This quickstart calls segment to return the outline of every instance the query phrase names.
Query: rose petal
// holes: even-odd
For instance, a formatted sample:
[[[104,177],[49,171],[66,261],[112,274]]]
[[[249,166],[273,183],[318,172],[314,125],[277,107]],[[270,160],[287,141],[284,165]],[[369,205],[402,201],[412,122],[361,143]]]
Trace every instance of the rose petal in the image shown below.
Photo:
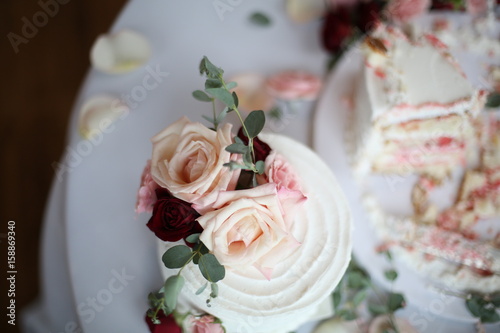
[[[111,96],[103,95],[93,97],[86,102],[80,109],[79,122],[79,133],[86,139],[90,139],[96,135],[104,131],[114,122],[119,118],[125,115],[129,112],[129,107],[119,99]]]
[[[255,110],[269,110],[273,104],[273,98],[269,95],[264,87],[266,78],[262,75],[255,73],[246,73],[242,74],[239,74],[231,78],[231,81],[237,82],[237,87],[233,89],[237,94],[239,102],[239,109],[249,112]]]
[[[323,0],[287,0],[286,5],[286,11],[289,17],[294,21],[298,23],[305,23],[321,17],[326,10],[325,1]]]
[[[108,35],[100,35],[93,44],[90,54],[90,58],[92,66],[97,69],[106,73],[123,73],[131,71],[139,67],[148,61],[151,55],[151,49],[149,43],[145,37],[138,33],[130,30],[123,30],[114,34]]]

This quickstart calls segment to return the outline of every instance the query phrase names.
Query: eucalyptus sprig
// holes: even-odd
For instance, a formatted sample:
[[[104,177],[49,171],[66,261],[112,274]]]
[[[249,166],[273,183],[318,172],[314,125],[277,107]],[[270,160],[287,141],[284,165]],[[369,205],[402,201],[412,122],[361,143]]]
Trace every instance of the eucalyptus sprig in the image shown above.
[[[358,309],[362,303],[366,301],[370,313],[375,316],[385,314],[389,316],[391,326],[391,332],[399,332],[394,319],[394,312],[405,306],[405,300],[402,294],[392,292],[386,293],[382,293],[376,285],[371,280],[370,276],[353,258],[350,263],[346,272],[339,284],[332,294],[334,307],[336,316],[348,321],[353,320],[358,318]],[[392,281],[398,277],[394,270],[387,270],[385,276]],[[376,296],[377,301],[367,300],[370,294]]]
[[[246,144],[238,137],[234,138],[234,143],[226,147],[226,151],[233,153],[242,155],[243,164],[233,161],[223,164],[232,170],[239,169],[252,171],[255,175],[264,173],[264,161],[256,161],[254,145],[254,140],[262,130],[265,124],[265,113],[261,110],[256,110],[249,113],[244,121],[238,106],[238,97],[236,93],[230,91],[238,85],[234,82],[226,82],[223,77],[224,71],[210,62],[205,55],[200,63],[199,68],[200,74],[205,75],[206,78],[204,91],[198,89],[192,93],[193,97],[199,101],[212,103],[213,117],[202,116],[213,125],[215,131],[229,112],[235,112],[242,126],[243,133],[248,139],[248,144]],[[215,101],[217,100],[221,101],[225,106],[221,112],[217,113]]]
[[[185,245],[176,245],[166,251],[162,257],[162,261],[167,268],[174,269],[180,269],[176,275],[172,275],[166,280],[162,288],[156,293],[150,293],[149,298],[151,305],[148,315],[152,320],[153,323],[159,323],[157,317],[159,312],[163,311],[166,316],[173,313],[177,305],[177,300],[185,281],[181,274],[184,268],[191,262],[198,266],[202,275],[208,282],[198,290],[195,294],[202,294],[209,282],[211,286],[211,292],[207,301],[208,306],[210,306],[210,301],[218,296],[218,287],[216,283],[225,277],[225,267],[221,265],[217,259],[199,239],[200,234],[192,234],[186,238],[186,242],[196,244],[191,248]]]

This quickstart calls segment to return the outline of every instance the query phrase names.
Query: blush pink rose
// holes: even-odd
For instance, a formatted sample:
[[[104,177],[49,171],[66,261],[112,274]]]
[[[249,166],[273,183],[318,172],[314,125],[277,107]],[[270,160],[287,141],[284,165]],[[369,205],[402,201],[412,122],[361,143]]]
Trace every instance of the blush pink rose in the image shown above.
[[[408,22],[417,17],[421,15],[428,10],[431,4],[431,0],[390,0],[390,1],[387,7],[388,16],[392,19],[397,22],[404,23]]]
[[[220,323],[216,323],[213,321],[215,321],[214,317],[209,315],[206,315],[194,320],[192,328],[192,333],[224,333],[224,329]]]
[[[486,12],[488,8],[488,5],[487,0],[466,0],[466,11],[473,15],[478,15]]]
[[[276,98],[284,100],[314,100],[318,95],[322,86],[321,80],[316,76],[308,72],[296,70],[291,70],[278,73],[268,78],[266,82],[266,89],[270,95]]]
[[[151,165],[151,176],[157,184],[169,190],[172,195],[192,204],[201,213],[209,210],[219,191],[234,190],[236,185],[239,174],[238,170],[233,171],[222,165],[229,162],[234,156],[224,149],[232,143],[231,124],[226,124],[216,131],[210,129],[200,123],[190,122],[187,118],[183,117],[152,138],[153,146]]]
[[[302,191],[300,180],[293,168],[282,156],[273,151],[272,150],[265,161],[265,171],[263,176],[259,176],[259,183],[275,183],[279,189],[283,187],[290,190],[297,191]]]
[[[273,267],[290,255],[299,244],[290,231],[293,224],[296,210],[305,202],[306,198],[301,192],[289,190],[285,188],[278,190],[276,184],[269,183],[246,190],[220,192],[218,198],[214,204],[215,209],[196,219],[204,229],[199,238],[224,266],[233,268],[255,266],[267,279],[271,278]]]
[[[154,205],[157,199],[155,191],[160,186],[152,179],[151,172],[151,162],[152,161],[148,160],[141,177],[141,184],[137,194],[136,209],[136,213],[141,213],[146,212],[151,213]]]

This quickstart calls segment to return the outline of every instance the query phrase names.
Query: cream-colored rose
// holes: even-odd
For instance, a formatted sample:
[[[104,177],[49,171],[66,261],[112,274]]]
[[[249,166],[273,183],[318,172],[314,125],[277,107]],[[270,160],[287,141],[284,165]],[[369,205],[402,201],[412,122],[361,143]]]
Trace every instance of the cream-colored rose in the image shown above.
[[[188,118],[183,117],[152,138],[153,148],[151,163],[151,176],[157,184],[167,189],[175,196],[181,199],[194,204],[195,209],[202,213],[210,209],[217,196],[219,191],[234,190],[239,176],[239,170],[232,171],[223,165],[231,160],[232,155],[224,149],[232,143],[231,124],[226,124],[216,131],[210,129],[200,123],[190,122]]]
[[[254,266],[269,280],[271,276],[273,267],[282,260],[290,255],[299,244],[290,232],[293,222],[296,209],[307,199],[300,191],[294,191],[284,188],[278,190],[276,184],[270,183],[246,190],[221,192],[213,206],[215,210],[207,213],[197,219],[204,230],[199,238],[224,266],[233,268]]]

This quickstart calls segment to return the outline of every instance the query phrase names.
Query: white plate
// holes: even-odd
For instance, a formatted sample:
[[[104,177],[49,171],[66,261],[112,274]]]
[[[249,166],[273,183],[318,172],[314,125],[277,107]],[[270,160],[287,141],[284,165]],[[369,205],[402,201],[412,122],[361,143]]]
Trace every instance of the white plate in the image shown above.
[[[396,261],[397,269],[399,276],[394,283],[388,281],[384,276],[384,271],[391,267],[384,256],[376,253],[375,249],[379,242],[376,237],[368,215],[362,206],[360,198],[361,194],[353,178],[349,165],[349,159],[345,144],[345,137],[349,109],[345,102],[345,97],[351,95],[357,77],[362,69],[363,63],[361,52],[355,47],[347,52],[328,79],[323,94],[318,103],[314,123],[313,146],[319,154],[333,170],[350,203],[355,227],[354,240],[354,253],[359,262],[367,269],[374,281],[386,289],[404,293],[408,304],[405,314],[416,329],[424,329],[434,322],[440,322],[447,327],[460,323],[465,333],[473,330],[472,324],[476,321],[465,308],[463,300],[455,297],[445,296],[433,290],[411,270]],[[388,195],[394,197],[394,193],[388,190]]]

